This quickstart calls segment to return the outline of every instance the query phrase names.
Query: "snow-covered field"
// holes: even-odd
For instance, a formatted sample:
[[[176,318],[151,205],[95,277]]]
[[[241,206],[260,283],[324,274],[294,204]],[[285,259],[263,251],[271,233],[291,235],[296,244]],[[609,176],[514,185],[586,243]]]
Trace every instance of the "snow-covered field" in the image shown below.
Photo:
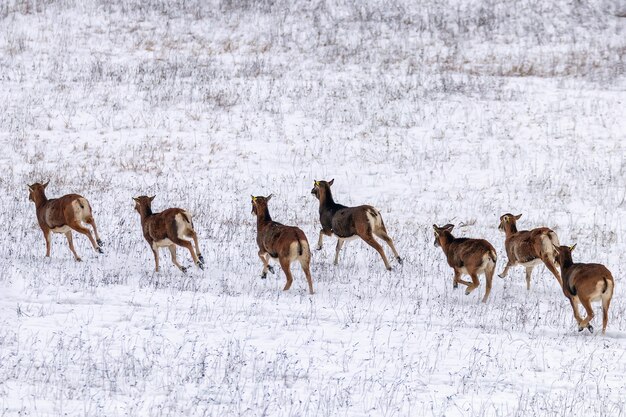
[[[309,1],[7,0],[0,2],[0,222],[4,226],[0,246],[0,416],[613,416],[626,415],[626,293],[625,276],[626,228],[626,19],[618,1],[455,0],[451,2],[384,0]],[[456,235],[487,238],[498,250],[498,273],[507,261],[497,218],[506,212],[523,213],[520,227],[551,226],[564,244],[578,244],[574,260],[605,263],[617,280],[607,334],[578,333],[570,307],[556,281],[543,266],[535,269],[531,291],[526,291],[523,267],[514,268],[505,280],[496,277],[488,304],[480,304],[485,284],[469,296],[452,289],[452,271],[433,241],[432,224],[457,223]],[[275,194],[269,206],[275,220],[302,227],[313,246],[319,231],[317,200],[310,194],[314,179],[334,179],[335,200],[348,205],[370,203],[379,209],[405,263],[386,272],[378,255],[360,240],[346,243],[338,266],[332,266],[335,239],[326,239],[323,251],[313,253],[312,270],[316,295],[308,296],[302,270],[294,264],[295,285],[284,294],[282,272],[261,281],[250,195]],[[161,272],[155,274],[152,253],[143,239],[131,196],[156,193],[155,210],[176,206],[191,210],[208,268],[179,272],[162,249]],[[98,256],[83,236],[73,238],[83,263],[74,262],[63,235],[55,235],[49,260],[25,184],[49,179],[48,197],[77,192],[90,199],[106,252]],[[179,258],[191,265],[190,255],[179,248]]]

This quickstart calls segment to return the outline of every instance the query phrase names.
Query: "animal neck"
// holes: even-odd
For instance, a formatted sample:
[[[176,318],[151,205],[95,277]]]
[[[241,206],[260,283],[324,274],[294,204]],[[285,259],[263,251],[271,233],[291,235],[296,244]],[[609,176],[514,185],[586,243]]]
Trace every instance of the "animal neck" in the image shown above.
[[[336,203],[335,203],[331,192],[330,189],[326,189],[324,193],[320,193],[320,206],[323,207],[332,207],[336,205]]]
[[[43,191],[34,195],[33,198],[33,199],[37,209],[43,206],[48,200],[44,192]]]
[[[504,227],[506,236],[509,236],[518,232],[517,228],[515,223],[511,222],[507,222],[509,223],[505,223]]]
[[[453,235],[449,232],[444,230],[443,234],[440,239],[439,242],[444,252],[447,254],[450,243],[455,239]]]
[[[573,265],[573,261],[570,253],[566,255],[563,255],[562,258],[560,265],[561,266],[561,270],[564,271],[569,268]]]
[[[573,264],[572,260],[570,255],[569,257],[562,260],[564,261],[560,263],[560,269],[562,281],[562,286],[563,290],[567,293],[572,293],[572,286],[569,281],[570,281],[570,275],[567,273],[569,268],[571,268]]]
[[[147,206],[141,206],[140,209],[140,214],[142,221],[153,214],[151,207]]]
[[[272,221],[268,208],[263,208],[265,209],[257,209],[257,226],[259,227],[263,225]]]

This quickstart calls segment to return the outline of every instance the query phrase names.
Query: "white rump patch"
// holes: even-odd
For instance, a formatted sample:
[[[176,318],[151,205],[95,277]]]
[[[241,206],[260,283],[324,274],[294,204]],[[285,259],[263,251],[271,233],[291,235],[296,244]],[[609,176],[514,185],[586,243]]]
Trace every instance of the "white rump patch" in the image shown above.
[[[82,223],[90,214],[89,204],[85,198],[80,198],[71,202],[75,217],[78,221]]]
[[[188,231],[192,230],[191,226],[190,224],[182,213],[180,213],[175,216],[177,235],[178,239],[190,241],[193,239],[186,235]],[[188,212],[184,212],[189,216],[190,216]]]
[[[372,228],[373,231],[379,229],[382,224],[382,217],[379,211],[375,209],[371,209],[376,213],[376,217],[372,214],[370,210],[368,210],[370,209],[366,210],[366,215],[368,219],[369,223]]]
[[[596,288],[593,292],[590,297],[590,301],[594,302],[601,301],[602,299],[603,292],[605,288],[605,284],[604,280],[601,280],[596,283]],[[611,284],[607,284],[607,288],[609,285]],[[608,292],[608,287],[607,290]]]

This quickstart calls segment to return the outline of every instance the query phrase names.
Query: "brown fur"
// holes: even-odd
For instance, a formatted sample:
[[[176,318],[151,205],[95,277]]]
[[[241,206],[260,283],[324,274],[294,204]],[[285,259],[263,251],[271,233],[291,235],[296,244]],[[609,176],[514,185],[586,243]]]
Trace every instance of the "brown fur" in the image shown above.
[[[555,261],[556,253],[554,246],[559,246],[559,241],[555,232],[550,229],[545,227],[533,229],[529,231],[517,231],[516,222],[521,216],[521,214],[517,216],[507,213],[500,217],[500,222],[499,229],[505,233],[505,248],[507,253],[508,261],[503,272],[498,276],[505,278],[510,267],[520,264],[524,265],[526,269],[526,274],[527,290],[530,290],[530,284],[532,271],[535,265],[542,262],[555,277],[562,287],[562,280],[557,270]]]
[[[197,235],[192,225],[191,215],[183,209],[177,208],[171,208],[159,213],[152,213],[151,204],[155,196],[150,197],[146,196],[142,196],[134,198],[136,211],[140,214],[142,229],[144,237],[152,249],[155,260],[155,271],[159,272],[159,262],[158,247],[168,247],[171,255],[172,261],[181,271],[186,272],[186,268],[179,264],[176,255],[176,247],[177,245],[188,249],[195,264],[199,269],[204,269],[204,260],[200,252]],[[191,243],[188,238],[192,239],[195,245],[195,252]]]
[[[387,232],[380,212],[372,206],[366,205],[354,207],[347,207],[334,202],[330,188],[335,180],[329,181],[314,181],[314,187],[311,192],[319,201],[320,220],[322,227],[319,236],[317,250],[322,250],[323,236],[338,236],[334,265],[338,264],[339,253],[345,240],[358,236],[377,251],[380,255],[387,269],[392,270],[381,246],[373,236],[377,236],[386,242],[391,249],[398,262],[402,265],[402,258],[398,255],[393,242]]]
[[[605,334],[608,321],[608,312],[614,289],[614,280],[610,271],[604,266],[600,264],[595,264],[573,263],[571,253],[575,246],[570,247],[565,246],[555,247],[557,254],[557,261],[561,269],[561,273],[563,278],[563,292],[570,302],[580,332],[586,328],[593,332],[593,328],[589,323],[594,317],[591,301],[601,301],[603,310],[603,322],[602,333]],[[579,316],[578,305],[579,303],[583,305],[587,313],[587,317],[583,319]]]
[[[469,294],[480,285],[478,278],[479,274],[483,273],[486,278],[486,289],[482,302],[485,303],[489,296],[492,286],[492,281],[496,263],[497,257],[495,249],[488,241],[481,239],[455,238],[451,233],[455,225],[448,224],[442,227],[433,225],[435,237],[434,245],[441,247],[447,259],[448,264],[453,268],[454,272],[453,288],[457,288],[459,283],[466,285],[467,287],[465,294]],[[461,279],[462,273],[471,276],[472,283]]]
[[[288,291],[294,281],[289,267],[293,261],[299,261],[307,279],[310,294],[314,293],[310,268],[311,254],[307,238],[301,229],[293,226],[287,226],[272,220],[268,207],[268,202],[272,196],[264,197],[260,196],[256,197],[252,196],[252,212],[257,218],[257,242],[259,249],[258,255],[263,263],[262,278],[266,278],[268,270],[274,273],[273,269],[269,264],[269,257],[278,260],[286,276],[286,284],[283,291]]]
[[[45,194],[45,189],[49,183],[49,181],[44,184],[36,183],[29,185],[29,199],[35,203],[37,219],[44,236],[46,243],[46,257],[50,257],[51,243],[51,232],[64,233],[71,251],[77,261],[81,261],[74,248],[71,230],[74,230],[88,237],[94,249],[99,253],[103,253],[101,248],[102,242],[98,235],[97,228],[92,213],[91,207],[85,198],[77,194],[69,194],[56,199],[48,199]],[[89,224],[92,228],[95,235],[95,240],[93,237],[90,230],[83,225],[83,222]]]

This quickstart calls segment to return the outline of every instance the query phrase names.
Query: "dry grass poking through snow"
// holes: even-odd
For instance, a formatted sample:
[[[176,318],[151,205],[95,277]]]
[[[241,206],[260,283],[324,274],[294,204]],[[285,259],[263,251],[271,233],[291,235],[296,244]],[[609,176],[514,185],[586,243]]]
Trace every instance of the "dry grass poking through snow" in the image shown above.
[[[442,2],[362,1],[140,1],[10,0],[0,5],[0,224],[5,225],[0,254],[0,415],[59,416],[378,416],[623,415],[626,328],[623,278],[625,192],[624,133],[626,22],[605,2],[465,1]],[[569,305],[544,267],[536,268],[531,291],[526,292],[523,269],[513,269],[505,281],[496,278],[488,304],[479,304],[482,287],[469,297],[452,290],[452,275],[439,249],[433,247],[432,223],[466,223],[456,234],[489,239],[499,252],[498,273],[504,267],[503,236],[497,231],[498,217],[505,212],[524,213],[522,227],[551,226],[564,244],[578,243],[575,260],[605,263],[617,278],[607,337],[577,333]],[[345,244],[339,267],[333,267],[334,241],[313,254],[312,272],[317,295],[308,296],[303,274],[297,270],[292,290],[282,294],[283,276],[261,280],[249,196],[275,193],[272,215],[277,221],[300,226],[313,243],[318,234],[317,202],[310,194],[313,179],[334,179],[335,200],[346,205],[371,204],[379,208],[405,264],[388,274],[376,253],[358,240]],[[161,273],[152,273],[152,255],[144,243],[131,196],[158,194],[158,209],[179,205],[192,212],[208,268],[183,275],[164,259]],[[52,259],[48,259],[25,184],[50,178],[49,195],[79,192],[91,201],[107,254],[98,257],[81,236],[74,241],[85,262],[74,263],[62,235],[53,237]]]

